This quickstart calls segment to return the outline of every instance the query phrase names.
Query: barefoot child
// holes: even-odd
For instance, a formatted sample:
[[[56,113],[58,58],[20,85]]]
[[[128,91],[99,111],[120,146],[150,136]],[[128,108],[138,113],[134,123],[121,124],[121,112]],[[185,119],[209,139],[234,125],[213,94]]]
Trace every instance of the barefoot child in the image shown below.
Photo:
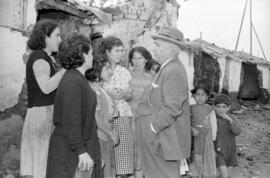
[[[224,94],[219,94],[215,97],[214,102],[214,107],[217,117],[217,136],[215,144],[215,148],[217,156],[216,157],[216,162],[217,166],[219,169],[221,178],[228,178],[229,176],[229,172],[228,168],[232,167],[237,165],[236,144],[236,142],[235,137],[239,135],[241,133],[241,129],[236,117],[228,113],[230,106],[231,105],[229,96],[228,96]]]
[[[200,85],[191,91],[196,101],[196,105],[191,105],[191,118],[192,124],[193,146],[193,151],[192,158],[193,158],[191,166],[191,176],[199,178],[206,178],[215,177],[216,173],[215,154],[213,141],[215,140],[216,136],[217,127],[215,114],[212,107],[207,104],[206,103],[209,95],[209,91],[204,85]]]

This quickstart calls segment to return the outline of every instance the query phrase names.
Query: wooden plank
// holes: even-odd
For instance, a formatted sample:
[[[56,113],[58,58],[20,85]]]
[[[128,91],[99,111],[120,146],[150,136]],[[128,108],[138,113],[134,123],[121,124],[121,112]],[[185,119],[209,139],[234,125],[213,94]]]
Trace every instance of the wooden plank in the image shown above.
[[[85,19],[93,20],[94,17],[92,12],[85,12],[80,10],[75,7],[71,6],[66,3],[60,1],[48,0],[39,0],[37,3],[37,9],[41,10],[42,9],[54,9],[63,11],[68,13],[79,17]]]

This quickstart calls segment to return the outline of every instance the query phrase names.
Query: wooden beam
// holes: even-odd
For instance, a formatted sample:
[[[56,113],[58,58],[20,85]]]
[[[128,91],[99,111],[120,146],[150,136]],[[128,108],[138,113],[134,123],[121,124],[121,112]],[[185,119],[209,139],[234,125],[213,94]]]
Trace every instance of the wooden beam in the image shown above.
[[[36,7],[38,10],[45,9],[51,9],[60,10],[68,13],[79,17],[84,19],[88,19],[92,21],[94,18],[94,14],[91,12],[87,12],[80,10],[75,7],[71,6],[64,2],[55,0],[39,0],[37,3]]]

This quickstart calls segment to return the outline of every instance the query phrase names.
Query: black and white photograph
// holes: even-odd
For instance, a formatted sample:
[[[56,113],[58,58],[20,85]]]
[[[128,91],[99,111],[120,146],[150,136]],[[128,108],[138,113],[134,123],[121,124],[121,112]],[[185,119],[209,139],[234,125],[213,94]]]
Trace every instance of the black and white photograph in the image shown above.
[[[270,0],[0,0],[0,178],[270,178],[270,10]]]

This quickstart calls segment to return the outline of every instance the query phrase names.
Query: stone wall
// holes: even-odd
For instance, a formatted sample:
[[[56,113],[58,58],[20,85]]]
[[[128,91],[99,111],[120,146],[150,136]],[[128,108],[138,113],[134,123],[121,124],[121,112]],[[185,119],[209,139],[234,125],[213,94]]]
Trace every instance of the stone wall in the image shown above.
[[[121,39],[124,43],[127,51],[134,45],[138,46],[139,45],[143,46],[152,51],[152,40],[150,35],[158,30],[164,26],[169,26],[176,27],[177,23],[178,7],[176,4],[169,3],[165,3],[166,5],[160,9],[156,9],[158,1],[141,0],[137,0],[132,3],[119,9],[123,12],[117,15],[113,15],[113,21],[111,26],[103,24],[98,24],[93,26],[94,32],[99,31],[97,32],[102,32],[104,36],[113,35]],[[159,13],[152,15],[154,11],[158,11]]]
[[[25,67],[24,60],[26,49],[26,45],[27,37],[22,33],[28,29],[14,29],[6,27],[0,27],[0,97],[0,165],[0,177],[17,177],[19,174],[20,146],[23,123],[25,112],[26,97],[24,81],[25,77]],[[36,19],[35,0],[27,0],[26,7],[27,11],[25,15],[25,24],[25,28],[32,24],[34,24]]]

